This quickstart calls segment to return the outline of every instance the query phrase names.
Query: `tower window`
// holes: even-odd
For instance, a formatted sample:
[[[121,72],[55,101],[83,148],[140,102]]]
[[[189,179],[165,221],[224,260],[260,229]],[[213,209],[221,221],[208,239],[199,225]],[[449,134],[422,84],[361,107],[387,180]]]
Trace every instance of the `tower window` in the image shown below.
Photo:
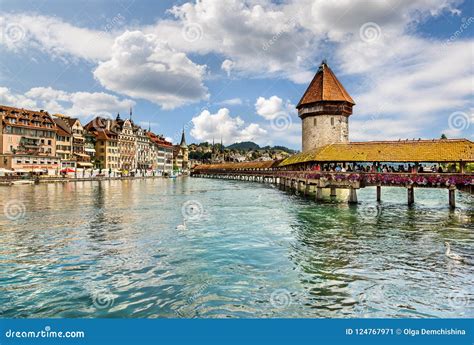
[[[317,118],[314,118],[313,123],[315,127],[317,124]]]
[[[331,117],[331,125],[334,126],[334,119],[335,118]]]

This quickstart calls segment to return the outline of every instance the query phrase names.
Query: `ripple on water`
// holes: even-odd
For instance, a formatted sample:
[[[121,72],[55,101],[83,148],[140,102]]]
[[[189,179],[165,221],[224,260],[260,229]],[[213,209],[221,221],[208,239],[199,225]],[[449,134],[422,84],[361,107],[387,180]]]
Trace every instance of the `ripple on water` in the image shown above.
[[[417,190],[415,206],[407,207],[405,189],[384,188],[382,203],[376,204],[374,188],[359,190],[359,205],[352,206],[339,202],[316,203],[281,191],[268,185],[242,182],[183,178],[175,180],[89,182],[57,185],[53,184],[0,189],[0,210],[9,198],[24,200],[25,217],[12,221],[0,215],[0,315],[7,317],[339,317],[473,317],[474,292],[472,288],[474,256],[473,200],[469,195],[459,194],[456,212],[448,210],[445,190]],[[467,264],[453,262],[445,256],[444,241],[450,242],[454,250],[468,260]],[[190,213],[185,230],[175,230]],[[184,204],[201,205],[195,210],[182,210]]]

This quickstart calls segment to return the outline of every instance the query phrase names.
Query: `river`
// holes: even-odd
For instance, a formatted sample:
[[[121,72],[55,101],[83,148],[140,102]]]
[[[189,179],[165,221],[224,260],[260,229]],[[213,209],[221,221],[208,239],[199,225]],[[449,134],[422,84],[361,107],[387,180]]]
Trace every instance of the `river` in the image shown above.
[[[415,189],[415,206],[406,205],[406,190],[402,188],[382,188],[382,203],[376,205],[374,188],[358,190],[359,205],[336,202],[317,203],[266,184],[184,177],[176,179],[160,179],[68,183],[0,187],[0,317],[134,317],[154,318],[199,317],[207,318],[326,317],[474,317],[474,251],[473,200],[469,194],[457,193],[457,211],[448,210],[447,190]],[[445,241],[450,243],[453,251],[463,256],[467,263],[458,263],[445,256]]]

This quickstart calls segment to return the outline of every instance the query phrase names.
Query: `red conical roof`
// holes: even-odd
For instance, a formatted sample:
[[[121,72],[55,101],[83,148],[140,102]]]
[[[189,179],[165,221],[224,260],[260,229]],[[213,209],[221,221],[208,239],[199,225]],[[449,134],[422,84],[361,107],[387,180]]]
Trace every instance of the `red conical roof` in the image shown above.
[[[325,62],[322,62],[317,72],[297,106],[298,109],[303,105],[324,101],[345,101],[354,105],[355,103],[348,93]]]

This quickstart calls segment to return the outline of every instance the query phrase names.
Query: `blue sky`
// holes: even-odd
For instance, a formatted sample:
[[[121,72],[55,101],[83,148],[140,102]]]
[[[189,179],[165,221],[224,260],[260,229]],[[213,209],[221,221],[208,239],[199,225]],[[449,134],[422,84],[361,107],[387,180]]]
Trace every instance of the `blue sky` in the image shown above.
[[[417,138],[437,138],[444,132],[450,137],[473,138],[474,119],[473,74],[474,13],[472,2],[455,0],[331,1],[249,1],[233,0],[189,2],[143,1],[70,1],[3,1],[0,7],[0,26],[2,30],[0,45],[0,103],[27,108],[38,108],[79,117],[84,123],[97,116],[127,116],[132,106],[134,121],[178,142],[181,128],[185,128],[190,143],[222,138],[225,144],[251,139],[260,144],[284,145],[300,150],[300,121],[294,109],[321,61],[325,59],[356,102],[350,121],[350,139],[354,141]]]

